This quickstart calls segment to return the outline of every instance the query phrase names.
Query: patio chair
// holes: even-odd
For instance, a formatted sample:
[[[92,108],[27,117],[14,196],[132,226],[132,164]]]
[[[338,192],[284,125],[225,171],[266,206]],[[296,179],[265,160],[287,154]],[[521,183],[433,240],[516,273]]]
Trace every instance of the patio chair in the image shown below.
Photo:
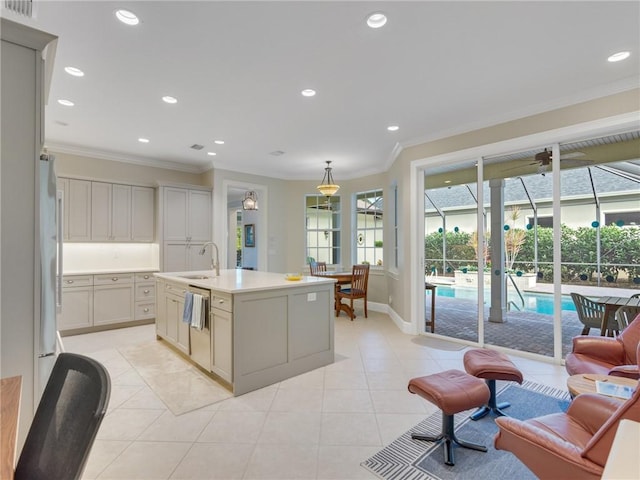
[[[595,328],[601,331],[602,323],[602,318],[604,314],[604,306],[578,293],[572,292],[571,296],[577,311],[578,317],[584,327],[581,333],[583,335],[589,335],[590,328]],[[610,319],[606,329],[617,330],[618,328],[614,319]]]
[[[640,307],[630,306],[621,306],[616,310],[615,315],[615,319],[617,323],[619,331],[623,331],[640,312]]]

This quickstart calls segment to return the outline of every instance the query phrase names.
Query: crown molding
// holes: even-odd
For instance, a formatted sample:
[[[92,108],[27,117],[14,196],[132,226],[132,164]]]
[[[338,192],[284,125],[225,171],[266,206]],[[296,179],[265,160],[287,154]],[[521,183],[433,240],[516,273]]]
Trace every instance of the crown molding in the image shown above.
[[[93,149],[80,146],[54,143],[52,142],[45,142],[45,148],[54,153],[62,153],[81,156],[98,159],[145,166],[185,172],[196,174],[200,174],[212,169],[211,165],[199,166],[144,157],[136,156],[115,152]]]

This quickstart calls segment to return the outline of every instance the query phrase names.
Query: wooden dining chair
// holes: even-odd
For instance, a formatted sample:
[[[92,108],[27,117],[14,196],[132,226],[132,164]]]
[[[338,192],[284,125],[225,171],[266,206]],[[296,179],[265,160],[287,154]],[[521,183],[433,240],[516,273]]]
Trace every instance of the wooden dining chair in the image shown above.
[[[319,272],[326,272],[327,268],[326,267],[326,262],[310,262],[310,272],[312,276],[316,275]]]
[[[365,318],[368,318],[367,305],[367,293],[369,270],[369,264],[358,264],[352,266],[352,281],[350,287],[336,291],[336,301],[341,302],[343,298],[349,299],[351,311],[350,315],[352,322],[355,317],[355,314],[353,308],[353,301],[356,299],[364,299],[364,310]]]

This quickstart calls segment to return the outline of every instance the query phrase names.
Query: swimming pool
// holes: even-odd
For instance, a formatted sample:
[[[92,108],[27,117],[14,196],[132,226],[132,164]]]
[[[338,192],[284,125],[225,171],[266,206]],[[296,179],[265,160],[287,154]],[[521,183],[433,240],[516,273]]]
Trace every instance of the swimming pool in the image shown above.
[[[552,294],[525,292],[521,292],[525,302],[524,311],[542,314],[552,315],[554,310],[554,302]],[[444,285],[437,285],[436,296],[472,300],[476,300],[477,290],[473,288]],[[561,304],[561,310],[566,311],[576,311],[575,306],[570,296],[566,295],[562,295]],[[508,299],[513,301],[520,308],[521,303],[518,295],[514,291],[510,289]],[[485,296],[490,295],[489,291],[485,289]]]

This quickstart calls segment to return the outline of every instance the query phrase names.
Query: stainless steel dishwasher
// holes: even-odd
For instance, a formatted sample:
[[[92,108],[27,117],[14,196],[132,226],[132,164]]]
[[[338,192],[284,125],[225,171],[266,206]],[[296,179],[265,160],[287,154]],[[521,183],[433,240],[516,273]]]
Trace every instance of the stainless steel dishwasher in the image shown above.
[[[210,308],[210,290],[196,287],[191,285],[187,288],[189,292],[203,296],[203,313],[205,316],[204,327],[201,331],[195,328],[189,328],[190,336],[191,359],[209,372],[211,369],[211,344],[210,321],[209,306]]]

